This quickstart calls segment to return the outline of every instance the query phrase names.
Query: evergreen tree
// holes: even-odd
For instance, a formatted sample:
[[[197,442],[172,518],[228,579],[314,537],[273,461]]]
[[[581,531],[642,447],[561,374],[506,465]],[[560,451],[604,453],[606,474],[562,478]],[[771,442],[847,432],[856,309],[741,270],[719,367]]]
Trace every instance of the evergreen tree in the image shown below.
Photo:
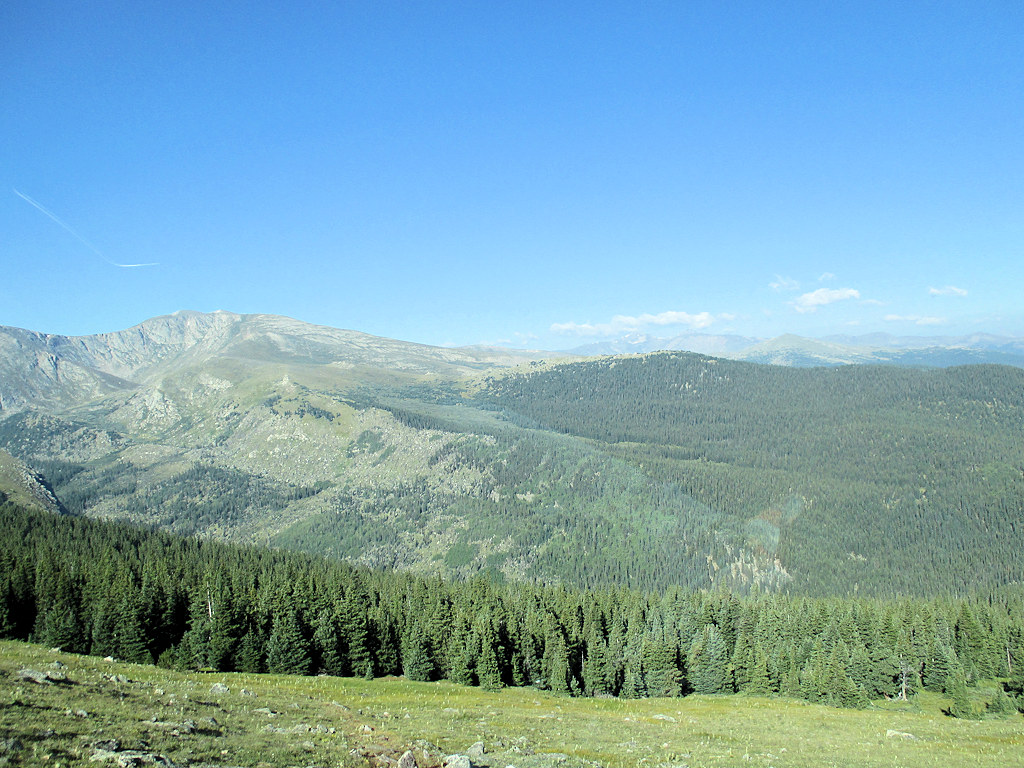
[[[731,673],[729,667],[730,654],[725,642],[716,625],[708,623],[693,640],[687,660],[687,669],[689,682],[694,692],[701,694],[718,694],[731,692]]]
[[[307,644],[296,610],[283,610],[274,617],[272,629],[267,645],[267,670],[271,673],[304,675],[309,673],[311,661]]]
[[[467,627],[464,631],[457,635],[449,646],[452,661],[452,665],[448,673],[448,679],[455,683],[463,685],[473,685],[475,681],[475,672],[478,656],[474,641],[475,637]]]
[[[480,687],[492,691],[501,689],[504,685],[495,645],[496,638],[494,632],[490,630],[490,622],[485,620],[483,624],[483,631],[480,638],[480,655],[476,667],[476,672]]]
[[[318,662],[318,668],[329,675],[340,676],[344,674],[345,667],[339,645],[339,631],[334,611],[329,608],[323,608],[318,614],[314,624],[313,644]]]
[[[952,701],[947,713],[951,716],[962,719],[977,719],[980,715],[969,695],[966,676],[959,668],[947,681],[947,689]]]
[[[118,659],[132,663],[149,664],[154,662],[146,640],[143,620],[140,612],[141,606],[137,589],[128,588],[120,606],[115,632],[115,639]]]
[[[542,664],[547,688],[555,693],[571,693],[573,688],[565,639],[560,627],[552,624],[546,634]]]
[[[217,671],[231,671],[235,669],[235,658],[239,637],[241,633],[241,623],[233,600],[231,590],[223,585],[213,605],[213,613],[208,622],[208,656],[207,660],[209,667]]]
[[[953,672],[955,666],[959,666],[959,662],[956,658],[953,649],[941,642],[940,638],[934,637],[922,673],[922,684],[925,689],[934,692],[945,692],[947,680]]]
[[[768,669],[768,659],[765,653],[759,647],[753,651],[753,662],[749,669],[749,678],[745,692],[755,695],[769,695],[773,691]]]
[[[117,611],[106,597],[95,605],[92,615],[92,624],[90,634],[90,654],[102,657],[113,656],[118,652],[116,639]]]
[[[429,651],[423,630],[418,624],[414,624],[402,642],[402,659],[403,673],[407,679],[415,681],[429,681],[435,679],[435,665]]]
[[[83,653],[88,650],[87,635],[81,615],[81,585],[79,581],[63,573],[59,575],[50,606],[39,614],[38,642],[73,653]]]
[[[675,647],[664,641],[650,640],[644,643],[642,657],[645,683],[648,696],[657,697],[674,697],[682,694],[682,673],[679,667]]]
[[[607,643],[596,628],[592,628],[586,646],[586,656],[583,667],[583,678],[584,690],[588,696],[604,696],[612,693],[612,685],[607,676],[609,668],[609,654]]]
[[[1016,707],[1007,694],[1001,684],[997,689],[992,701],[988,704],[987,711],[991,714],[1000,717],[1006,717],[1016,712]]]
[[[263,632],[255,622],[250,622],[246,630],[239,641],[236,662],[237,669],[242,672],[255,673],[266,672],[266,667],[264,662],[265,654],[265,645]]]
[[[383,676],[401,674],[401,650],[398,627],[393,617],[379,606],[368,623],[367,641],[372,644],[373,668],[375,673]]]
[[[5,576],[0,582],[0,639],[16,638],[17,626],[15,616],[17,611],[15,594],[9,578]]]

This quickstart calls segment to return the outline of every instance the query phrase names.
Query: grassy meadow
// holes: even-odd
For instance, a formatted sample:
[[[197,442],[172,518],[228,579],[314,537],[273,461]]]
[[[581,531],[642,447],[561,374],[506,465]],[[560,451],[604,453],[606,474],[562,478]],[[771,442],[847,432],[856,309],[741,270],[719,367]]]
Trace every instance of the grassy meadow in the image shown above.
[[[948,701],[928,693],[908,702],[884,702],[867,710],[839,710],[793,700],[735,696],[637,700],[571,699],[524,687],[493,692],[446,683],[415,683],[400,679],[366,680],[346,678],[231,674],[188,674],[61,653],[35,645],[0,641],[0,765],[65,767],[117,763],[103,752],[133,750],[166,757],[174,766],[244,766],[256,768],[388,765],[410,748],[421,767],[441,764],[445,755],[464,752],[481,740],[487,752],[473,764],[523,768],[583,766],[595,762],[609,768],[731,766],[813,768],[872,766],[891,768],[958,765],[1003,767],[1024,766],[1024,718],[1017,714],[1005,719],[955,720],[941,714]],[[35,683],[19,673],[25,668],[51,674],[52,683]]]

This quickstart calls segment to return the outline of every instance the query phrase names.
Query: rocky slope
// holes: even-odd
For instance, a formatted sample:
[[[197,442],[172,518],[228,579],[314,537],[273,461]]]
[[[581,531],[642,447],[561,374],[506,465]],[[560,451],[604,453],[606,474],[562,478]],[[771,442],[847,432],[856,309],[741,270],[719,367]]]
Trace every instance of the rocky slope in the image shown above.
[[[0,327],[0,416],[28,408],[55,410],[75,406],[101,398],[157,386],[162,378],[185,370],[210,366],[248,370],[264,365],[319,367],[332,366],[337,372],[355,368],[418,375],[459,375],[496,365],[500,367],[542,357],[546,354],[483,348],[440,348],[371,336],[363,333],[308,324],[288,318],[269,315],[240,315],[221,311],[208,314],[184,311],[157,317],[123,331],[77,337],[45,334],[13,327]]]

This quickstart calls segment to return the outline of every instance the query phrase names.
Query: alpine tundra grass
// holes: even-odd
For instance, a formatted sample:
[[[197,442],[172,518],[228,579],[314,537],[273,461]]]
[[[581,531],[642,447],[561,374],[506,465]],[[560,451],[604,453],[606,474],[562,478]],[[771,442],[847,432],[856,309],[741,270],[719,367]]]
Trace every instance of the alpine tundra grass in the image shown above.
[[[950,702],[942,696],[923,694],[907,702],[884,702],[866,710],[840,710],[783,698],[693,696],[676,699],[623,700],[564,697],[526,687],[492,692],[446,683],[416,683],[394,678],[370,681],[348,678],[229,674],[188,674],[70,654],[20,642],[0,642],[0,766],[88,766],[134,752],[167,765],[280,767],[384,765],[411,749],[419,765],[439,765],[447,754],[466,753],[475,742],[483,742],[485,754],[473,757],[473,764],[523,768],[599,764],[608,768],[746,766],[759,768],[900,767],[963,765],[1001,767],[1024,766],[1024,720],[1020,715],[975,721],[956,720],[941,713]]]

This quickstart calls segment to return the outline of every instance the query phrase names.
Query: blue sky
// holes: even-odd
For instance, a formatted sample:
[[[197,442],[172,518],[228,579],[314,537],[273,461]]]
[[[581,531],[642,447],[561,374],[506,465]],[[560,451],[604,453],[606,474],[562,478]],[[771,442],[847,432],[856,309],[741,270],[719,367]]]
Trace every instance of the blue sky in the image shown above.
[[[386,2],[62,3],[10,0],[0,10],[0,323],[67,335],[115,330],[179,309],[283,314],[307,321],[431,344],[506,343],[557,350],[632,331],[667,337],[692,330],[766,337],[783,333],[1024,334],[1024,5],[1018,2],[838,3],[656,2],[632,3],[392,3]]]

